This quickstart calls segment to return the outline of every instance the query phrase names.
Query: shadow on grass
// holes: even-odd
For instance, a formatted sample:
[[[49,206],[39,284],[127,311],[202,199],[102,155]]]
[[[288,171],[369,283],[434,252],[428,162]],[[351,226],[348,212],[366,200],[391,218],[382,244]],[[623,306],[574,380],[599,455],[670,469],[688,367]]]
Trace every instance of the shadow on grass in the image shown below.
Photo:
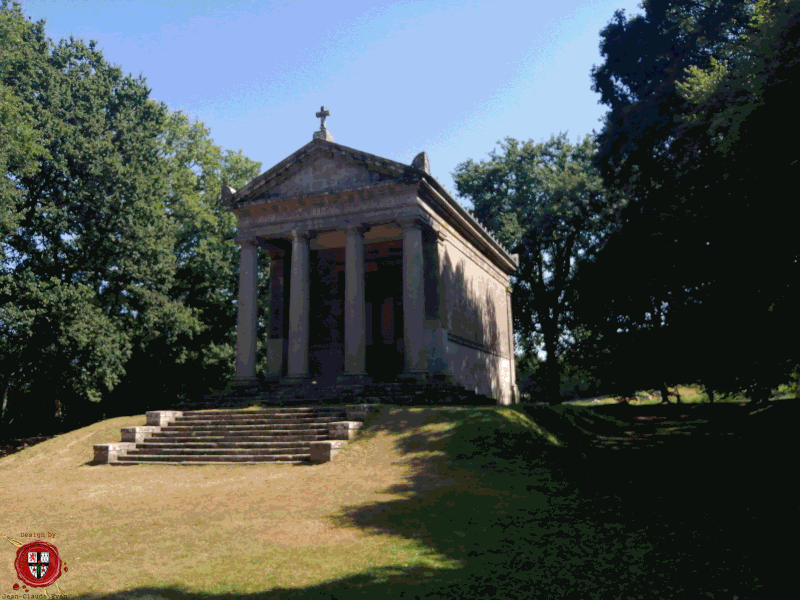
[[[384,491],[401,499],[349,507],[331,518],[340,525],[354,525],[374,534],[390,534],[418,548],[416,563],[377,568],[301,589],[274,589],[258,594],[227,593],[222,587],[215,596],[168,588],[145,588],[115,595],[69,596],[74,598],[265,599],[302,598],[348,600],[352,598],[579,598],[583,599],[674,598],[754,599],[782,597],[773,590],[788,588],[793,571],[785,540],[796,535],[794,481],[790,437],[797,421],[799,402],[775,403],[755,413],[724,406],[668,412],[660,407],[505,407],[427,410],[389,409],[369,419],[361,439],[375,438],[383,433],[400,434],[398,453],[411,469],[406,483]],[[220,581],[236,581],[235,572],[220,575]]]

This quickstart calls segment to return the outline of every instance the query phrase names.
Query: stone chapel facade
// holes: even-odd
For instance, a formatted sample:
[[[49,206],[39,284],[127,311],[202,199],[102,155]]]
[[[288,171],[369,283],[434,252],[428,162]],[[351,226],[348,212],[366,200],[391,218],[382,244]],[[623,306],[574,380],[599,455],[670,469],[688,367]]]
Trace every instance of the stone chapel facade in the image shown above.
[[[330,379],[396,380],[406,378],[422,381],[441,379],[494,398],[502,405],[519,402],[515,374],[510,275],[518,268],[518,255],[511,255],[431,176],[426,153],[421,153],[409,166],[334,143],[323,122],[328,113],[322,108],[323,125],[311,142],[237,191],[225,187],[221,197],[239,219],[237,241],[241,244],[237,360],[237,381],[247,386],[256,383],[259,377],[301,381],[313,378],[323,384]],[[256,284],[259,261],[270,260],[271,292],[268,337],[268,373],[255,373],[257,314]]]

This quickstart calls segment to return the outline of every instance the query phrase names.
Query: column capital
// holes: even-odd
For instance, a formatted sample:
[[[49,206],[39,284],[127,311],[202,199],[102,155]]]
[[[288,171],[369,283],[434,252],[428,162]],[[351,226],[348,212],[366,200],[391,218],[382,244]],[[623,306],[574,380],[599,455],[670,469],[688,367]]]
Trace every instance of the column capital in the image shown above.
[[[344,228],[347,235],[358,235],[362,236],[371,229],[371,226],[364,223],[353,223],[347,224]]]
[[[312,238],[311,232],[307,230],[300,230],[294,229],[290,231],[290,236],[293,241],[302,239],[307,240]]]
[[[408,217],[402,217],[395,220],[398,225],[403,229],[407,229],[412,228],[422,229],[428,225],[423,218],[416,216],[410,216]]]
[[[258,238],[239,238],[235,240],[235,241],[242,246],[258,247],[260,244]]]
[[[439,229],[435,229],[431,227],[424,230],[425,236],[426,241],[442,243],[446,241],[448,237],[448,235],[446,231]]]

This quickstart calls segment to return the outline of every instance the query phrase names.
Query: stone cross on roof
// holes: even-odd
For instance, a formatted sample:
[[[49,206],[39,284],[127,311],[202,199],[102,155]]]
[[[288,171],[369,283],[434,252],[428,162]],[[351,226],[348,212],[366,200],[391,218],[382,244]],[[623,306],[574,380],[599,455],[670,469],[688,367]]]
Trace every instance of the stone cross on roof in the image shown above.
[[[326,131],[325,121],[326,117],[330,116],[331,112],[321,105],[321,111],[316,113],[316,117],[321,119],[321,126],[320,131]]]
[[[313,139],[323,139],[327,141],[333,141],[333,137],[328,131],[325,125],[325,121],[326,117],[330,116],[331,112],[321,105],[321,110],[316,113],[316,117],[321,119],[321,125],[320,130],[313,133]]]

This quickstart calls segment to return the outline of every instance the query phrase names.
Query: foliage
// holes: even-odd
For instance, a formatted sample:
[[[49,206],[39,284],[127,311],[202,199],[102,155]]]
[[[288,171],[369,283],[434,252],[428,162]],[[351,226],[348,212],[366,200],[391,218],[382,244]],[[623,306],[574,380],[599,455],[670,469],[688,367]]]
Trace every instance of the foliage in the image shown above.
[[[27,21],[18,5],[0,4],[0,166],[4,168],[0,184],[0,411],[4,424],[58,417],[81,421],[94,403],[102,399],[107,413],[138,411],[137,402],[163,401],[163,395],[196,392],[231,372],[234,341],[237,250],[233,237],[235,223],[218,199],[220,184],[241,185],[256,174],[260,165],[241,155],[215,147],[204,127],[150,99],[143,77],[125,76],[118,67],[108,64],[94,44],[72,39],[55,44],[45,37],[44,24]],[[176,382],[188,374],[195,387],[184,389]]]
[[[645,354],[644,373],[653,385],[700,380],[708,389],[731,393],[745,390],[755,399],[766,398],[800,358],[783,340],[797,333],[798,252],[788,203],[778,201],[797,166],[797,150],[775,143],[775,131],[794,133],[796,125],[787,126],[785,116],[793,113],[789,98],[796,97],[797,2],[770,3],[665,0],[643,3],[644,14],[627,19],[620,10],[601,34],[604,63],[593,70],[594,88],[609,108],[599,140],[598,164],[608,189],[632,199],[621,215],[620,226],[593,260],[582,265],[580,318],[593,333],[594,357],[612,350],[610,362],[628,368]],[[611,293],[600,298],[589,295],[601,282]]]
[[[508,138],[500,144],[500,152],[492,151],[489,159],[475,164],[471,159],[457,166],[454,176],[457,193],[472,200],[475,215],[513,252],[520,254],[520,266],[513,279],[515,332],[519,334],[526,353],[542,346],[547,354],[545,392],[552,401],[559,396],[558,360],[577,332],[573,326],[572,311],[576,265],[591,256],[607,231],[621,202],[612,202],[605,193],[598,173],[592,164],[595,147],[593,137],[587,136],[575,145],[570,143],[564,133],[543,143],[523,142]]]
[[[169,194],[166,202],[168,218],[176,226],[176,274],[168,294],[171,299],[195,311],[203,326],[192,338],[192,343],[181,347],[181,354],[176,358],[169,384],[162,393],[177,398],[201,395],[233,376],[236,343],[235,334],[238,282],[238,246],[234,240],[236,217],[220,202],[219,191],[224,184],[238,189],[257,175],[261,165],[243,156],[241,152],[224,151],[211,140],[209,130],[200,122],[191,122],[187,116],[179,112],[169,115],[161,141],[161,151],[167,163]],[[259,314],[267,314],[269,270],[262,267],[259,271]],[[259,358],[265,363],[265,350],[262,346]],[[263,323],[258,338],[266,335]]]

